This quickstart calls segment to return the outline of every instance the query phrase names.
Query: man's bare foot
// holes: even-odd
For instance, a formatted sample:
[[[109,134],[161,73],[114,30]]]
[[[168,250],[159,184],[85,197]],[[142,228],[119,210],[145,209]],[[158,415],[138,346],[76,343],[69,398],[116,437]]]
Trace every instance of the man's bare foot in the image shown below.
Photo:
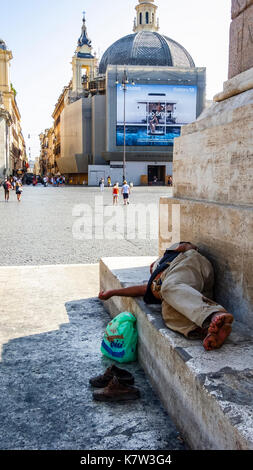
[[[109,291],[101,291],[99,294],[98,298],[101,300],[105,301],[106,300],[110,299],[112,296],[111,292]]]
[[[230,313],[226,312],[217,312],[212,318],[210,325],[208,329],[208,333],[203,343],[204,348],[209,351],[220,348],[222,346],[226,339],[230,334],[232,330],[232,325],[234,318]]]

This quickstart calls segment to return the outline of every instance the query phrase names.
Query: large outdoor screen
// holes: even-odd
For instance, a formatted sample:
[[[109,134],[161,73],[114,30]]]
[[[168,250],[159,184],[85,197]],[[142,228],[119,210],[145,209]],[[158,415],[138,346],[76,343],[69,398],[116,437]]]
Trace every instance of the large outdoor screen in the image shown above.
[[[173,145],[174,138],[180,136],[181,126],[193,122],[196,118],[197,86],[165,85],[127,85],[125,93],[122,86],[118,84],[117,89],[117,146],[124,146],[124,126],[125,128],[125,142],[127,146],[166,146]],[[125,107],[124,104],[124,93],[125,95]],[[124,118],[124,108],[125,110],[125,121]]]

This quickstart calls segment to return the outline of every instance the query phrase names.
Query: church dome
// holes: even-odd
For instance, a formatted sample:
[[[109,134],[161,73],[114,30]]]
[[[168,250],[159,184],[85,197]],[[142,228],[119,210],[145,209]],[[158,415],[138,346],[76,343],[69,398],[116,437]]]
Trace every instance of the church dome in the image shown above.
[[[99,71],[100,74],[105,74],[108,65],[122,65],[151,66],[164,66],[185,67],[189,68],[196,67],[192,58],[185,48],[175,41],[165,36],[153,31],[141,31],[134,34],[128,35],[120,39],[110,46],[104,54],[100,62]]]
[[[5,42],[1,39],[0,40],[0,49],[5,50],[7,50],[7,47]]]

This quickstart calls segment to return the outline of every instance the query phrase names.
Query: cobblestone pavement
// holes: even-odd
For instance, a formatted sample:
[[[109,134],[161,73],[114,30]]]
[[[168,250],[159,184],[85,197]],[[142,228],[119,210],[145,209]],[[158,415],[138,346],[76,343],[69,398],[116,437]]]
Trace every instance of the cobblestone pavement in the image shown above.
[[[110,319],[99,299],[91,299],[67,302],[66,307],[70,323],[62,324],[58,330],[17,338],[10,341],[3,347],[2,358],[0,365],[0,391],[1,395],[0,410],[0,449],[11,450],[182,450],[186,447],[173,423],[164,410],[137,362],[120,366],[129,370],[135,376],[135,385],[141,390],[141,399],[126,403],[101,403],[93,401],[92,388],[89,384],[89,378],[99,374],[112,363],[100,353],[101,340],[107,324]]]
[[[112,218],[110,214],[112,206],[112,190],[106,187],[101,200],[100,188],[65,187],[55,188],[39,186],[38,187],[24,186],[21,204],[17,202],[15,192],[11,193],[9,202],[5,204],[3,191],[0,187],[0,212],[1,216],[0,233],[0,265],[33,265],[91,263],[96,263],[103,256],[150,255],[156,255],[158,250],[158,210],[159,198],[163,195],[167,196],[173,194],[170,187],[142,187],[134,188],[131,197],[131,203],[128,207],[124,207],[120,196],[120,204],[113,217],[118,223],[123,212],[124,222],[125,238],[115,240],[115,235],[120,238],[119,227],[115,229],[111,222]],[[156,233],[156,239],[150,239],[148,229],[146,239],[139,239],[135,237],[133,223],[126,218],[134,204],[143,204],[138,208],[144,214],[139,218],[145,230],[145,208],[149,205],[156,205],[152,209],[154,214],[151,218],[151,227]],[[92,223],[85,216],[84,223],[86,233],[93,226],[93,238],[88,240],[75,239],[72,232],[74,223],[79,223],[81,212],[80,205],[90,209],[93,218]],[[104,223],[106,240],[101,234],[101,227]],[[98,231],[94,231],[94,222],[101,224]],[[73,209],[76,215],[73,217]]]
[[[157,255],[158,239],[132,240],[131,226],[130,239],[116,240],[104,239],[76,240],[72,234],[73,223],[78,219],[73,217],[73,209],[84,203],[95,213],[96,197],[102,198],[98,188],[67,187],[63,188],[25,187],[21,203],[17,202],[13,192],[8,203],[3,202],[3,194],[0,193],[0,212],[1,216],[0,235],[0,262],[2,273],[2,302],[1,321],[3,345],[0,366],[0,450],[81,450],[182,450],[187,448],[170,418],[164,410],[138,362],[123,366],[134,374],[137,386],[141,392],[141,399],[127,404],[98,403],[93,401],[89,378],[102,372],[112,362],[101,355],[100,348],[102,337],[110,318],[100,301],[94,297],[98,290],[98,275],[94,281],[94,272],[98,267],[87,263],[97,263],[102,256],[147,255]],[[172,194],[169,188],[135,188],[131,197],[131,203],[143,204],[143,212],[148,204],[155,204],[157,213],[152,221],[154,227],[157,223],[159,196]],[[101,226],[108,221],[101,212],[111,208],[111,191],[106,189],[97,216]],[[56,266],[60,264],[79,265],[78,269],[89,269],[86,292],[82,276],[68,278],[75,266]],[[115,235],[117,228],[106,225],[107,234]],[[121,204],[117,210],[117,219],[122,211],[130,211]],[[13,303],[17,305],[17,309],[10,307]],[[19,266],[13,269],[3,266]],[[40,270],[48,270],[48,276]],[[48,267],[37,265],[53,265]],[[31,273],[23,272],[31,269]]]

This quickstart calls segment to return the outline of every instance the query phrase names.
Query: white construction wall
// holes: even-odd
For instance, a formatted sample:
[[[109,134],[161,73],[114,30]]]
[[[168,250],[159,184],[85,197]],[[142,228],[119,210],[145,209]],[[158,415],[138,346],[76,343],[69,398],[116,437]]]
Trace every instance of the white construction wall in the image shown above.
[[[109,175],[113,184],[117,182],[122,183],[123,173],[123,166],[122,162],[111,162],[111,165],[89,165],[88,176],[88,182],[89,186],[97,186],[99,182],[100,178],[104,178],[106,184]],[[126,178],[129,184],[131,181],[135,186],[139,186],[141,183],[141,175],[148,175],[148,166],[166,166],[166,175],[172,175],[173,171],[173,163],[171,162],[127,162],[126,167]]]

